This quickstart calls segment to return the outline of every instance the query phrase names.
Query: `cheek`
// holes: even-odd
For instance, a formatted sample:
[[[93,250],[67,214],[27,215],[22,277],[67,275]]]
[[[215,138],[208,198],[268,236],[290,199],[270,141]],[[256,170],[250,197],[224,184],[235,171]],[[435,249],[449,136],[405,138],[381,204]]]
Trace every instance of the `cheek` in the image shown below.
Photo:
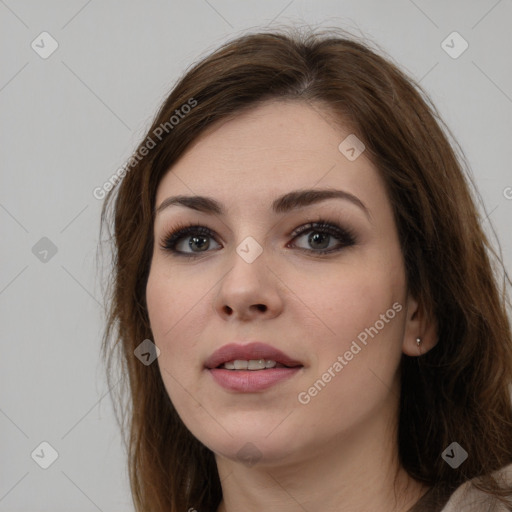
[[[153,265],[148,279],[146,291],[146,298],[148,311],[152,332],[157,339],[161,337],[165,332],[171,328],[178,313],[177,309],[178,305],[174,291],[174,287],[164,274],[163,276]]]
[[[386,270],[350,271],[319,285],[322,293],[315,296],[311,293],[303,302],[316,300],[315,310],[322,321],[320,325],[316,319],[316,330],[312,326],[305,331],[317,334],[308,341],[316,346],[314,358],[309,377],[301,389],[301,405],[308,401],[304,409],[322,420],[315,423],[315,428],[328,430],[335,424],[344,428],[369,415],[384,402],[393,385],[400,362],[403,330],[404,326],[405,298],[404,283],[401,272],[390,272],[389,265]],[[318,335],[321,331],[327,335]]]
[[[294,278],[294,293],[297,298],[296,307],[302,309],[301,318],[302,326],[308,333],[315,333],[318,342],[322,337],[322,346],[330,345],[334,348],[341,348],[353,339],[362,331],[378,322],[381,316],[391,309],[389,316],[396,317],[392,305],[397,302],[403,305],[405,293],[405,283],[402,270],[398,267],[364,264],[339,267],[339,270],[322,273],[316,273],[313,280],[310,275],[303,274]],[[388,322],[385,330],[389,331],[392,322]]]
[[[188,411],[188,415],[192,414],[195,402],[190,400],[194,373],[198,364],[197,355],[194,351],[195,331],[197,324],[193,325],[189,322],[190,315],[194,310],[193,305],[198,303],[198,298],[205,294],[189,292],[195,287],[184,288],[187,284],[184,279],[171,278],[163,269],[156,265],[151,268],[146,290],[146,298],[151,329],[154,337],[153,341],[161,351],[157,361],[165,388],[169,397],[177,409],[181,411]],[[186,339],[182,338],[185,331]]]
[[[146,290],[146,298],[151,326],[154,335],[163,342],[175,331],[182,322],[186,321],[186,317],[195,309],[204,294],[204,288],[198,288],[195,284],[191,275],[178,272],[170,273],[165,263],[156,258],[149,275]]]
[[[187,374],[198,369],[200,365],[195,344],[201,341],[201,336],[210,315],[208,314],[211,298],[204,290],[210,289],[206,286],[197,286],[192,274],[175,272],[171,276],[166,266],[158,263],[152,266],[148,281],[146,291],[146,298],[150,323],[155,343],[161,352],[158,361],[161,369],[166,369],[182,381]],[[162,378],[166,381],[170,378],[162,371]]]
[[[318,282],[318,289],[323,292],[315,295],[304,280],[302,284],[302,293],[310,295],[304,297],[304,303],[311,304],[321,320],[307,328],[306,332],[315,333],[313,338],[308,341],[316,346],[312,362],[311,376],[301,390],[303,400],[311,398],[312,402],[306,408],[337,424],[349,418],[362,418],[385,400],[386,395],[392,387],[400,361],[405,314],[405,279],[400,266],[393,268],[389,265],[372,265],[352,266],[350,271],[341,271]],[[345,410],[344,419],[333,411],[341,408]],[[329,404],[338,404],[331,411]],[[324,386],[319,380],[329,383]]]

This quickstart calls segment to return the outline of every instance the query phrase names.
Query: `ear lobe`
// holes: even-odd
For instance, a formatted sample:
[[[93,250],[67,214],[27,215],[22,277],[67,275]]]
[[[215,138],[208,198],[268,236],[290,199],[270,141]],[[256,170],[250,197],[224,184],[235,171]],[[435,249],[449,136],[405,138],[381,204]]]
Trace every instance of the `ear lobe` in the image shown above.
[[[409,356],[414,357],[421,356],[433,348],[438,343],[437,320],[434,318],[427,318],[424,306],[417,300],[409,294],[407,299],[406,310],[406,321],[402,349],[403,353]],[[417,343],[418,337],[422,342]]]

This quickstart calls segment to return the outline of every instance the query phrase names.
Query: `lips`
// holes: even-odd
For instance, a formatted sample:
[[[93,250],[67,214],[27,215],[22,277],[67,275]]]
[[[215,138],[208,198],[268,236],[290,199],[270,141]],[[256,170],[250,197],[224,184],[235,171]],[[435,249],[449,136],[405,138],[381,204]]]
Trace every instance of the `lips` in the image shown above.
[[[228,344],[215,351],[205,362],[205,367],[209,369],[215,369],[227,362],[237,360],[272,360],[287,367],[301,367],[304,365],[299,361],[295,360],[281,351],[267,344],[259,342],[254,342],[245,345],[239,344]]]
[[[205,361],[205,370],[215,382],[226,391],[237,396],[241,394],[266,392],[278,384],[283,384],[302,372],[304,368],[303,364],[277,349],[260,341],[247,344],[227,344],[216,351]],[[260,368],[234,369],[229,369],[224,364],[234,362],[234,367],[249,363],[255,363]],[[269,367],[262,369],[262,362],[269,363]]]

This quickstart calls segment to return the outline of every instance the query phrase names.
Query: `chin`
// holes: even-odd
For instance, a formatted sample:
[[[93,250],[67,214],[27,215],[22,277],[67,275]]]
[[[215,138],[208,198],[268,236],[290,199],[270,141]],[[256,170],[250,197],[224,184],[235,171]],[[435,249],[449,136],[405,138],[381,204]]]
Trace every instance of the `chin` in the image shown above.
[[[275,427],[275,423],[269,428],[256,428],[253,424],[251,429],[249,425],[235,429],[231,428],[226,424],[229,434],[223,430],[221,435],[218,431],[214,437],[211,430],[193,433],[200,441],[217,455],[243,464],[247,466],[260,465],[267,465],[271,466],[288,459],[299,449],[297,442],[297,436],[285,430],[281,432],[271,432]]]
[[[259,466],[266,466],[271,467],[289,460],[292,456],[292,451],[289,446],[278,446],[274,443],[269,443],[268,440],[250,440],[246,438],[237,438],[225,443],[220,443],[211,448],[215,454],[244,465],[248,467]]]

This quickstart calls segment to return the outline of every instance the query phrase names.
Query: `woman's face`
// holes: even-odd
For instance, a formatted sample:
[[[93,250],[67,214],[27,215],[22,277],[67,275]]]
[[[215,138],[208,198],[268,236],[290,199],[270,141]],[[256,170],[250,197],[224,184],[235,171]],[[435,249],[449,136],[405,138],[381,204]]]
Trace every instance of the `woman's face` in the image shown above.
[[[351,138],[338,148],[350,132],[340,130],[323,111],[300,102],[269,102],[216,127],[198,140],[163,178],[157,191],[156,208],[168,203],[157,212],[154,229],[155,245],[147,287],[147,303],[154,340],[161,352],[157,360],[168,395],[186,426],[203,444],[224,457],[268,464],[300,458],[358,432],[370,432],[378,422],[395,415],[399,389],[398,370],[402,351],[408,304],[404,266],[391,206],[381,179],[363,151],[360,156]],[[177,226],[200,225],[203,232],[184,233],[174,242],[167,237]],[[191,200],[169,205],[172,196],[207,197],[208,201]],[[307,191],[339,191],[339,195],[326,199]],[[221,352],[219,357],[211,356],[227,344],[239,345]],[[322,221],[326,226],[307,226]],[[212,214],[212,202],[219,208]]]

